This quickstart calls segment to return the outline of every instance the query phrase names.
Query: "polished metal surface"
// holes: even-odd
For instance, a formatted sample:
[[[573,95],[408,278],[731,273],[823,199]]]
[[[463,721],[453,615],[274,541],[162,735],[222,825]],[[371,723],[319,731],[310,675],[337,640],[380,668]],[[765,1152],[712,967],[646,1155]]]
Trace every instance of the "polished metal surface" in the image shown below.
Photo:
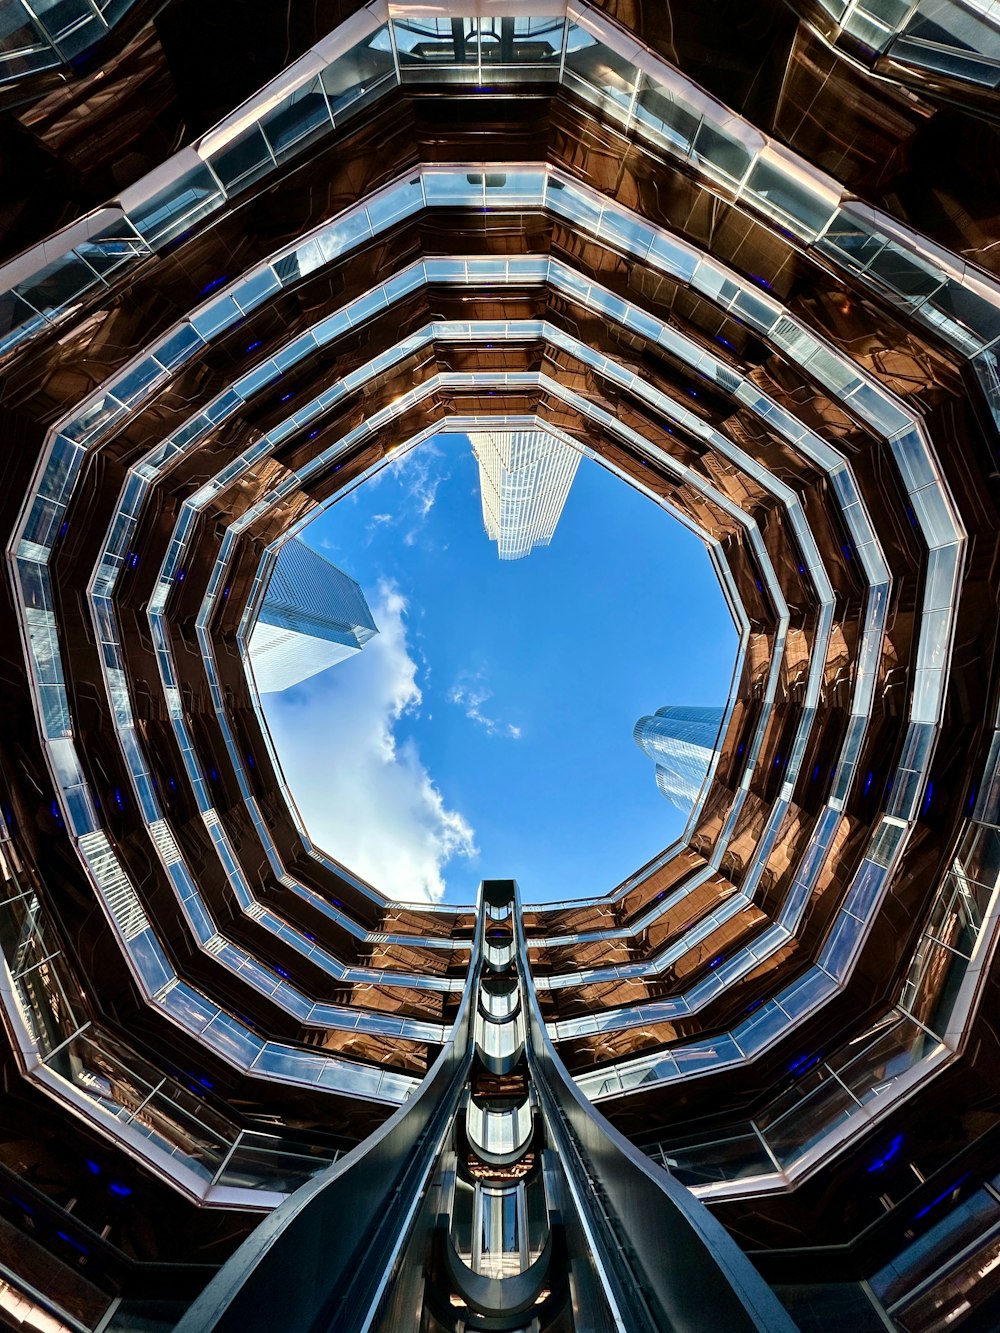
[[[899,6],[812,0],[649,6],[501,3],[479,16],[406,4],[244,5],[240,16],[187,1],[40,5],[11,1],[0,12],[0,413],[4,442],[0,756],[0,998],[7,1036],[0,1160],[0,1277],[28,1308],[42,1291],[72,1326],[126,1328],[134,1316],[170,1325],[262,1215],[390,1122],[447,1046],[468,983],[477,919],[470,908],[408,903],[407,884],[368,885],[303,830],[285,789],[245,661],[254,618],[279,551],[317,512],[438,431],[541,432],[606,467],[704,539],[741,639],[719,750],[682,840],[618,885],[532,885],[564,900],[523,910],[524,947],[547,1036],[587,1101],[709,1204],[789,1305],[823,1328],[991,1319],[990,1247],[1000,1121],[996,1028],[1000,850],[1000,691],[997,678],[1000,149],[997,112],[1000,28],[992,5],[953,0]],[[499,984],[515,953],[492,906],[486,990],[470,1023],[491,1078],[509,1079],[536,1012]],[[484,1152],[508,1156],[524,1138],[527,1111],[505,1107],[468,1120]],[[529,1206],[527,1187],[474,1205],[502,1229]],[[481,1303],[504,1276],[476,1273]]]

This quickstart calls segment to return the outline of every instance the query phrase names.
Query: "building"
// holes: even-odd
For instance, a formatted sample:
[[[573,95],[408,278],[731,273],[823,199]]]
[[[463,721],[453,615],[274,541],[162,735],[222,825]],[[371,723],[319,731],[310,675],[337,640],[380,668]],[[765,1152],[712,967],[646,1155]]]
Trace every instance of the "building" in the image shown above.
[[[297,538],[281,547],[247,646],[257,688],[262,693],[282,691],[359,652],[365,643],[378,631],[359,584],[315,552]]]
[[[720,708],[681,706],[667,706],[637,721],[633,734],[636,744],[656,764],[656,781],[661,792],[675,807],[688,814],[697,800],[716,753],[724,711]]]
[[[484,524],[489,539],[497,542],[499,559],[506,560],[521,559],[537,546],[548,545],[554,534],[579,464],[580,453],[553,436],[537,431],[470,432],[470,441],[479,466],[480,485]]]
[[[571,1178],[580,1206],[607,1209],[594,1231],[607,1281],[591,1273],[580,1234],[551,1228],[549,1296],[576,1283],[577,1309],[633,1308],[655,1289],[644,1253],[682,1254],[687,1233],[636,1215],[615,1184],[620,1153],[664,1197],[708,1210],[804,1330],[996,1329],[1000,1198],[1000,558],[997,16],[990,7],[940,0],[895,8],[774,0],[612,7],[599,0],[525,7],[326,5],[71,0],[41,9],[10,1],[0,8],[0,519],[6,556],[0,601],[0,1067],[0,1320],[91,1331],[175,1327],[259,1224],[329,1163],[367,1161],[369,1199],[404,1198],[388,1218],[417,1217],[405,1142],[393,1137],[427,1070],[447,1082],[473,1005],[485,1056],[503,1070],[527,1015],[539,1075],[526,1113],[520,1067],[467,1087],[465,1135],[504,1159],[537,1129],[530,1169],[555,1182],[586,1140]],[[241,645],[276,543],[312,514],[440,430],[556,433],[702,534],[741,632],[741,649],[717,765],[684,839],[599,898],[484,910],[441,908],[388,900],[302,832],[275,762]],[[344,1199],[322,1243],[299,1246],[303,1293],[325,1272],[392,1278],[393,1243],[345,1254]],[[455,1169],[446,1204],[512,1235],[536,1214]],[[473,1323],[493,1292],[456,1269],[463,1285],[427,1310],[427,1328]],[[446,1227],[419,1213],[429,1274],[462,1260]],[[484,995],[474,972],[489,948],[499,966]]]

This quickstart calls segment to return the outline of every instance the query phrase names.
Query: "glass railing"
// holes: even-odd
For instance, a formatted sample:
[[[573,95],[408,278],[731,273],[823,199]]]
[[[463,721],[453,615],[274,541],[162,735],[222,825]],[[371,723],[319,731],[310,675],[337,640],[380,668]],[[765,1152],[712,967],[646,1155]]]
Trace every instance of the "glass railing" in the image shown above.
[[[789,1184],[830,1161],[832,1155],[891,1114],[900,1099],[946,1067],[961,1053],[982,995],[982,983],[1000,940],[1000,775],[995,756],[974,817],[968,821],[959,853],[941,884],[914,953],[896,1006],[861,1034],[824,1057],[801,1057],[792,1071],[800,1076],[749,1122],[726,1135],[696,1142],[654,1145],[651,1153],[701,1193],[753,1192],[763,1187],[762,1177],[782,1176]]]
[[[546,323],[534,325],[516,322],[502,327],[491,325],[458,325],[453,327],[442,323],[434,324],[425,336],[466,338],[477,334],[491,338],[521,337],[542,334],[593,365],[612,378],[618,368],[606,358],[599,358],[589,349]],[[187,537],[192,525],[185,513],[175,531],[174,542],[161,572],[159,583],[151,603],[152,615],[162,620],[165,600],[178,572],[186,563]],[[220,554],[207,597],[198,618],[199,634],[214,694],[220,693],[213,665],[214,653],[207,627],[218,598],[217,586],[225,573],[224,550]],[[816,570],[822,599],[832,605],[832,595],[809,532],[805,525],[799,525],[797,530],[802,538],[805,559],[809,560],[811,569]],[[681,414],[694,416],[662,395],[657,395],[629,376],[629,387],[676,420],[680,420]],[[433,261],[416,267],[432,271],[427,275],[438,281],[447,281],[464,274],[465,261]],[[216,709],[237,772],[242,771],[243,757],[232,738],[223,710]],[[261,456],[257,445],[244,458],[242,468],[232,463],[226,470],[227,481],[231,481]],[[362,367],[338,387],[336,397],[348,392],[366,379],[370,367]],[[217,488],[211,484],[186,503],[193,508],[199,508],[208,501],[204,493],[218,494]],[[506,281],[519,281],[521,267],[515,260],[510,262]],[[165,661],[161,674],[168,689],[173,678],[172,665]],[[718,446],[731,456],[736,452],[716,432]],[[259,589],[265,584],[268,570],[263,567],[257,581]],[[165,631],[154,622],[154,634],[159,627],[158,642],[166,642]],[[536,261],[529,260],[525,266],[529,277],[537,267]],[[371,293],[355,304],[369,307]],[[418,345],[415,339],[407,339],[407,351]],[[376,364],[384,369],[385,357],[379,357]],[[818,692],[818,674],[813,672],[813,682]],[[244,782],[244,792],[249,799],[249,782]],[[830,618],[828,605],[825,623],[827,629]],[[182,736],[181,746],[189,745]],[[162,650],[169,654],[169,646]]]
[[[480,1106],[473,1098],[469,1100],[466,1115],[466,1128],[470,1143],[477,1152],[487,1154],[487,1160],[491,1157],[521,1155],[531,1139],[533,1126],[531,1105],[528,1100],[513,1107],[498,1109]]]
[[[72,766],[72,757],[64,742],[68,740],[64,733],[67,726],[68,711],[64,713],[60,705],[60,696],[64,696],[64,690],[60,688],[60,681],[43,681],[49,687],[43,701],[43,709],[51,718],[53,727],[59,734],[52,738],[53,759],[57,765],[61,764],[67,780],[64,785],[67,792],[67,807],[72,810],[84,810],[87,803],[83,781],[76,779],[79,772],[79,766]],[[876,391],[864,394],[859,392],[864,386],[855,374],[853,380],[847,385],[840,386],[848,389],[847,396],[854,404],[868,404],[869,415],[875,415],[881,424],[894,424],[897,419],[906,420],[908,414],[883,393],[879,396]],[[102,421],[84,415],[76,419],[80,425],[75,432],[63,433],[60,438],[61,449],[56,460],[57,473],[75,472],[80,460],[76,455],[67,457],[67,450],[74,451],[80,446],[71,442],[73,433],[80,434],[80,427],[83,427],[83,435],[91,444],[91,437],[100,431],[100,424],[107,424],[107,417]],[[117,533],[117,539],[127,541],[131,526],[135,521],[135,514],[130,511],[139,501],[143,477],[134,476],[124,497],[125,507],[121,513],[123,520]],[[935,700],[928,701],[928,694],[939,697],[942,680],[940,667],[921,667],[920,662],[917,666],[919,673],[923,670],[920,701],[921,709],[927,710]],[[903,456],[908,450],[917,459],[926,461],[930,458],[927,446],[913,427],[910,432],[904,432],[907,439],[900,435],[893,443],[893,450]],[[929,516],[924,516],[926,527],[938,527],[933,534],[939,541],[941,535],[953,535],[950,528],[946,534],[943,525],[948,522],[950,514],[947,499]],[[909,780],[896,787],[896,804],[903,804],[905,794],[920,784],[920,769],[908,769]],[[137,392],[141,398],[151,380],[139,374],[139,389],[126,387],[121,399],[114,399],[122,411],[127,411],[123,399],[128,400],[130,395],[134,398]],[[915,470],[913,474],[913,497],[927,491],[924,500],[928,499],[935,487],[935,480],[928,484],[918,485],[919,481],[925,481],[925,477]],[[42,504],[34,515],[43,525],[55,520],[59,509]],[[727,820],[727,832],[734,827],[743,793],[737,793],[736,801]],[[773,416],[780,411],[775,404],[768,404],[760,395],[756,405]],[[28,543],[21,544],[21,552],[31,560],[37,549],[28,538]],[[51,665],[51,645],[56,637],[48,634],[48,619],[47,621],[47,639],[45,639],[45,653],[47,653],[47,665]],[[932,641],[930,651],[940,656],[941,650],[941,632],[939,628],[936,639]],[[250,291],[262,291],[270,289],[266,283],[263,287],[252,278],[248,280]],[[468,192],[471,188],[474,194],[480,187],[469,185],[466,172],[462,189]],[[233,310],[244,309],[225,294],[220,300],[231,301]],[[193,764],[192,779],[195,783],[196,791],[200,775]],[[954,541],[950,544],[957,561],[960,546]],[[843,781],[847,782],[851,775],[845,764]],[[29,530],[36,535],[43,535],[36,526],[32,528],[29,523]],[[852,501],[846,509],[855,508],[855,513],[860,512],[860,508]],[[30,571],[32,578],[37,572],[37,561],[30,561],[36,567]],[[172,453],[159,460],[160,465],[166,464]],[[763,739],[763,729],[759,729],[757,745]],[[855,729],[856,744],[860,746],[860,733]],[[213,299],[207,308],[215,308],[219,301]],[[516,191],[523,191],[525,184],[515,184]],[[892,417],[887,414],[887,407],[891,407],[896,416]],[[846,496],[851,497],[857,493],[848,488]],[[116,407],[111,407],[112,417],[118,416]],[[290,428],[295,429],[300,420],[293,420]],[[844,487],[848,487],[849,476],[844,475]],[[868,547],[871,552],[871,543],[861,543],[859,547]],[[539,177],[540,184],[544,184],[545,173]],[[435,195],[435,189],[429,189],[428,197]],[[929,748],[924,748],[924,758],[928,758]],[[226,327],[228,316],[220,326]],[[107,399],[105,399],[105,408],[100,411],[107,411]],[[69,480],[69,476],[63,476],[64,483]],[[431,174],[441,178],[441,172]],[[916,756],[920,758],[920,750],[916,749]],[[408,188],[412,188],[412,181],[408,181]],[[152,465],[153,460],[148,460],[146,465]],[[44,592],[38,600],[44,601]],[[44,612],[44,606],[31,610],[40,609]],[[755,755],[752,749],[751,760]],[[133,384],[137,383],[133,375]],[[804,439],[804,435],[800,435],[800,440]],[[124,694],[120,694],[119,698],[124,698]],[[52,619],[52,628],[55,623]]]
[[[526,78],[560,81],[633,136],[686,164],[707,191],[735,199],[805,247],[816,246],[826,260],[893,303],[973,363],[985,384],[995,375],[1000,323],[1000,287],[990,278],[877,209],[850,200],[837,182],[761,133],[597,11],[575,2],[561,30],[560,58],[522,60],[526,52],[536,53],[560,32],[556,17],[518,20],[522,32],[505,43],[490,38],[458,59],[450,19],[446,38],[414,41],[412,28],[425,20],[403,16],[380,25],[374,7],[356,14],[200,140],[154,174],[125,191],[116,205],[103,209],[0,270],[0,286],[9,292],[2,321],[10,331],[0,343],[0,355],[23,345],[128,274],[135,265],[273,174],[391,88],[426,81],[457,81],[483,95]],[[469,19],[475,33],[485,32],[490,24]],[[482,173],[484,191],[495,173]]]
[[[4,0],[0,17],[0,84],[69,65],[101,41],[130,10],[136,0],[33,0],[29,5],[20,0]]]
[[[89,1018],[71,963],[50,924],[42,901],[20,864],[14,842],[0,838],[0,952],[6,984],[0,988],[24,1072],[49,1094],[70,1103],[101,1133],[144,1161],[157,1175],[201,1200],[254,1208],[273,1207],[274,1195],[289,1192],[336,1158],[337,1151],[288,1144],[280,1135],[249,1131],[205,1102],[202,1086],[211,1086],[204,1074],[193,1072],[186,1087]]]
[[[815,555],[815,548],[811,546],[811,535],[805,530],[803,524],[799,523],[795,526],[801,539],[801,543],[807,553],[804,558],[809,559],[811,568],[816,568],[819,564],[817,555]],[[454,273],[448,274],[442,274],[437,271],[443,267],[453,266],[456,261],[438,261],[434,263],[422,266],[426,269],[433,267],[435,271],[434,275],[437,280],[447,280],[448,277],[454,277]],[[169,565],[172,570],[178,566],[183,564],[183,547],[179,547],[177,550],[171,553]],[[818,693],[818,673],[813,672],[809,688],[811,692]],[[357,303],[364,308],[370,308],[371,304],[371,294]],[[607,373],[611,373],[613,368],[606,358],[602,359],[606,364],[602,364],[601,369]],[[705,430],[699,420],[690,413],[686,413],[685,409],[680,409],[680,413],[682,413],[696,422]],[[242,761],[238,759],[235,745],[231,745],[231,751],[238,766]],[[574,343],[574,349],[579,355],[587,356],[587,349],[580,350],[578,345]],[[827,603],[831,600],[829,592],[824,589],[825,595],[821,594],[822,600]],[[207,619],[208,611],[207,604],[198,620],[203,620]],[[828,605],[824,613],[828,626],[830,615]],[[217,488],[214,483],[210,488],[202,488],[210,490],[212,494],[217,493]],[[797,749],[801,749],[804,744],[804,735],[801,744],[793,748],[793,757]],[[251,456],[254,459],[258,453],[256,446]],[[674,419],[680,419],[675,405],[675,412]],[[206,648],[206,656],[208,652],[208,647],[207,642],[203,642],[203,647]],[[190,524],[185,521],[183,524],[183,528],[189,528]],[[797,501],[788,501],[793,507],[797,505]],[[233,471],[233,466],[227,470],[227,480],[229,473]],[[162,593],[161,597],[153,600],[158,604],[162,599]],[[199,492],[199,499],[203,500],[202,492]],[[550,334],[553,338],[557,338],[558,334]],[[296,340],[301,344],[304,340],[300,339]],[[822,573],[821,566],[819,566],[820,576]],[[529,266],[535,261],[528,261]],[[565,337],[562,341],[568,343]],[[250,466],[249,460],[245,466]],[[345,389],[351,386],[344,385]],[[161,589],[164,583],[161,580]],[[593,353],[589,354],[593,359]],[[822,667],[822,661],[818,664]],[[808,723],[808,714],[806,720]],[[799,519],[800,515],[796,514]],[[187,515],[184,516],[186,521]]]
[[[474,1029],[476,1046],[485,1061],[508,1064],[512,1062],[523,1047],[524,1039],[524,1017],[519,1013],[509,1021],[501,1022],[493,1021],[480,1012],[476,1012]]]
[[[846,36],[852,57],[857,58],[859,47],[868,52],[883,77],[903,72],[918,81],[929,79],[936,83],[942,76],[953,83],[964,84],[983,93],[1000,88],[1000,14],[990,0],[916,0],[890,0],[815,0],[832,22],[829,37],[838,42]]]
[[[485,383],[483,375],[477,376],[461,376],[457,377],[457,383],[480,384]],[[557,385],[550,383],[546,387],[558,397],[564,397],[568,399],[573,396],[564,391]],[[400,403],[404,405],[396,404],[392,411],[402,411],[409,406],[409,401],[415,396],[417,391],[413,391],[413,395],[406,395]],[[370,429],[376,429],[380,424],[377,417],[364,428],[366,432]],[[526,377],[522,376],[518,377],[516,376],[512,378],[518,383],[527,383],[532,380],[531,376]],[[609,418],[604,427],[615,429],[616,422]],[[428,391],[427,387],[420,390],[421,397]],[[617,433],[623,433],[625,428],[617,427]],[[506,381],[512,379],[508,376],[505,376],[500,379]],[[638,443],[641,445],[641,441],[628,441],[633,444]],[[249,516],[244,516],[244,520],[240,520],[241,524]],[[580,400],[580,407],[583,407],[583,400]],[[273,496],[268,502],[273,504]],[[537,377],[537,379],[544,380],[544,377]],[[596,410],[592,408],[588,410],[592,412]],[[252,515],[252,511],[247,514]]]
[[[400,403],[395,404],[393,411],[401,411],[406,409],[406,407],[410,405],[408,399],[412,397],[412,395],[407,395]],[[558,396],[569,396],[560,387],[550,383],[547,387]],[[460,383],[463,379],[470,384],[484,382],[482,376],[474,377],[458,377]],[[370,429],[377,428],[379,423],[377,418],[364,429]],[[610,417],[605,424],[608,428],[614,429],[616,424]],[[244,518],[240,520],[241,523],[248,519],[253,517],[252,511],[248,511],[248,514],[244,516]],[[734,505],[733,507],[735,511],[734,517],[742,517]],[[578,406],[586,410],[582,399],[580,400]],[[270,503],[274,503],[274,497],[272,496],[269,501]],[[618,433],[622,433],[622,429],[619,425],[618,429]],[[594,412],[594,408],[590,408],[590,412]],[[322,458],[319,461],[320,465],[323,461]],[[503,377],[506,381],[509,377]],[[634,444],[636,441],[630,441]],[[524,377],[521,378],[523,382]]]
[[[862,664],[874,658],[875,654],[875,639],[870,630],[866,630],[864,645],[865,650],[862,656]],[[848,395],[856,403],[861,402],[863,397],[870,397],[870,395],[859,395],[855,393],[856,386],[860,383],[854,375],[848,387],[850,391]],[[870,540],[866,541],[862,535],[855,533],[858,546],[863,562],[867,551],[871,551]],[[850,777],[849,767],[845,765],[840,778],[841,783],[845,786]],[[850,522],[850,515],[857,512],[854,504],[848,504],[847,509]],[[873,674],[869,673],[868,687],[870,692],[874,682]],[[926,456],[926,449],[919,440],[921,456]],[[876,423],[879,418],[886,419],[884,410],[880,413],[876,413]],[[860,744],[860,734],[855,727],[855,738]],[[912,440],[902,442],[907,446],[912,448]],[[955,551],[943,553],[954,556]],[[887,399],[888,395],[882,395],[883,399]]]

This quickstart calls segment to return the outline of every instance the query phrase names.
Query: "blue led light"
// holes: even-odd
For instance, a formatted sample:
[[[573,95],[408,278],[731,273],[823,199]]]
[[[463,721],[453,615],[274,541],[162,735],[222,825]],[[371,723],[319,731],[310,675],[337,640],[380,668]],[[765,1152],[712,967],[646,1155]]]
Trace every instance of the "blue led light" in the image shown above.
[[[109,1185],[110,1193],[119,1197],[128,1197],[132,1195],[133,1191],[127,1186],[114,1182]]]
[[[897,1156],[904,1139],[903,1135],[899,1133],[891,1142],[889,1146],[883,1155],[875,1159],[866,1169],[869,1174],[882,1170],[891,1160]]]
[[[85,1255],[89,1255],[90,1251],[84,1246],[72,1237],[61,1231],[57,1232],[58,1237],[62,1239],[79,1252]]]
[[[206,295],[227,281],[227,275],[222,275],[212,280],[202,289],[201,294]]]
[[[968,1177],[970,1173],[966,1172],[953,1184],[920,1210],[914,1216],[914,1220],[919,1220],[925,1216],[940,1203],[956,1192],[961,1185]]]
[[[818,1064],[821,1058],[820,1054],[804,1054],[792,1062],[788,1067],[789,1072],[795,1076],[799,1076],[807,1072]]]

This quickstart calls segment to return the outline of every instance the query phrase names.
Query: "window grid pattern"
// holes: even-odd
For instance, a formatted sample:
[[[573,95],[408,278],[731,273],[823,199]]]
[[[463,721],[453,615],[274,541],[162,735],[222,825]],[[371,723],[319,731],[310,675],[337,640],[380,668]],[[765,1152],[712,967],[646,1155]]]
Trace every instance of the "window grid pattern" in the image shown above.
[[[553,436],[540,432],[472,432],[469,437],[478,464],[484,525],[489,539],[496,542],[500,560],[513,560],[525,557],[537,546],[548,545],[554,534],[580,461],[580,453]]]
[[[633,733],[635,742],[656,766],[656,780],[660,791],[676,808],[686,813],[696,802],[714,758],[724,711],[720,708],[684,706],[666,706],[656,710],[655,714],[638,719]]]

